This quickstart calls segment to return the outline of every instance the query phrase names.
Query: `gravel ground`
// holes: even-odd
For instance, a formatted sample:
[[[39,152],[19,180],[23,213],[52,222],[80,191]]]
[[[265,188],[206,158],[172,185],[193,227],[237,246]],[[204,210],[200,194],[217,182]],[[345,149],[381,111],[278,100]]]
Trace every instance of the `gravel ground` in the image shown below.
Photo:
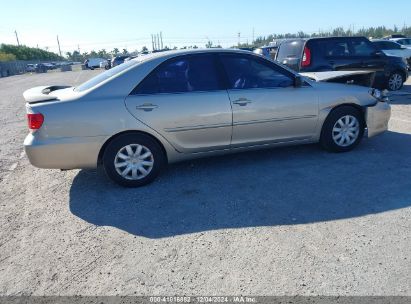
[[[30,165],[23,152],[22,142],[27,132],[22,92],[30,87],[47,84],[78,84],[100,71],[79,71],[73,72],[15,76],[0,79],[0,253],[0,295],[233,295],[411,295],[411,177],[411,94],[411,82],[399,93],[392,97],[392,118],[389,132],[375,138],[367,139],[353,152],[342,154],[328,154],[314,145],[284,148],[205,159],[173,165],[154,183],[141,189],[122,189],[113,184],[98,170],[76,170],[64,172],[36,169]]]

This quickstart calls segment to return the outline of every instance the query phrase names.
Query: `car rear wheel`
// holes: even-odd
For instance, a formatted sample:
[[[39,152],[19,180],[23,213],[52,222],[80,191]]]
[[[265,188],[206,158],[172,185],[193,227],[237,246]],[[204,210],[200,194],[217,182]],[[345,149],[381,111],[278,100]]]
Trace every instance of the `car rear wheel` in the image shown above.
[[[404,81],[404,79],[401,73],[399,72],[393,72],[390,76],[388,80],[388,84],[387,86],[390,91],[396,91],[401,89],[403,85]]]
[[[356,108],[349,106],[341,106],[330,113],[325,122],[321,133],[320,144],[327,150],[333,152],[346,152],[352,150],[357,145],[358,145],[362,138],[364,133],[364,129],[365,125],[362,113]]]
[[[143,134],[126,134],[118,137],[109,143],[103,155],[103,163],[105,171],[110,179],[122,186],[129,187],[137,187],[145,185],[153,181],[159,174],[165,163],[165,157],[161,147],[157,142],[148,136]]]

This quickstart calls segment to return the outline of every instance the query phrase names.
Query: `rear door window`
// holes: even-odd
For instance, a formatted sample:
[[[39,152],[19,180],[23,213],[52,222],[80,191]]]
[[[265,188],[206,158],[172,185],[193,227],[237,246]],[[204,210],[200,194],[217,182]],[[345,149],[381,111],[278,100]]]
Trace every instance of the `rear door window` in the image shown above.
[[[349,45],[348,41],[334,40],[330,40],[328,41],[323,41],[322,44],[324,44],[325,54],[326,57],[348,57],[353,55],[350,51]]]
[[[351,42],[352,44],[353,56],[363,56],[367,57],[371,56],[375,54],[376,50],[370,42],[366,40],[352,40]]]
[[[223,89],[223,84],[215,62],[215,58],[213,54],[199,54],[201,55],[182,56],[167,61],[161,65],[152,72],[140,83],[132,93],[133,94],[146,94],[169,93],[179,93],[201,91],[211,91]]]

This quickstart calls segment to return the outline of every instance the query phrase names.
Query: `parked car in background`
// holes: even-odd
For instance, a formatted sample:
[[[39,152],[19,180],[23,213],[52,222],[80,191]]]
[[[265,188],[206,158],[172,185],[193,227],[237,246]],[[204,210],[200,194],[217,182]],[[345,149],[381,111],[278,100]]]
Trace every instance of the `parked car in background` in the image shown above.
[[[272,61],[250,52],[230,49],[201,49],[162,52],[136,58],[102,73],[75,88],[54,86],[38,87],[24,92],[30,132],[24,141],[25,151],[31,163],[37,167],[63,169],[103,167],[110,178],[121,185],[131,187],[141,186],[154,180],[166,164],[192,158],[292,144],[320,142],[325,149],[332,152],[347,152],[357,146],[365,133],[370,137],[386,131],[390,115],[390,106],[380,91],[363,87],[312,81]]]
[[[55,64],[51,63],[42,63],[43,66],[46,67],[47,70],[52,70],[56,69],[56,68]]]
[[[114,67],[123,63],[124,63],[124,60],[130,56],[128,55],[121,55],[117,56],[116,55],[113,59],[112,57],[111,63],[111,67]]]
[[[390,39],[390,40],[398,43],[403,46],[407,48],[411,48],[411,38],[394,38]]]
[[[88,68],[93,70],[95,68],[100,68],[100,63],[106,61],[106,59],[102,58],[87,58],[84,64],[85,65],[87,69]]]
[[[105,59],[105,60],[100,62],[100,66],[98,67],[103,68],[107,70],[108,68],[109,70],[108,66],[111,65],[111,60],[109,59]]]
[[[276,54],[278,47],[276,46],[263,46],[258,48],[253,51],[255,53],[271,59],[275,59]]]
[[[49,70],[47,66],[43,63],[39,63],[35,65],[35,71],[38,73],[45,73]]]
[[[130,56],[124,59],[124,62],[126,62],[138,57],[138,55],[133,55],[131,56]]]
[[[398,38],[406,38],[406,36],[401,34],[391,34],[393,35],[384,36],[383,39],[387,39]]]
[[[381,40],[372,40],[372,43],[379,49],[383,51],[386,55],[391,56],[396,56],[401,57],[407,60],[410,69],[411,63],[411,48],[407,48],[394,41],[379,39]]]
[[[26,67],[26,72],[35,72],[36,68],[36,65],[34,64],[27,64]]]
[[[373,86],[381,89],[398,90],[402,88],[403,84],[408,79],[408,65],[404,58],[388,56],[378,49],[365,37],[330,37],[328,38],[292,39],[284,41],[280,46],[277,53],[276,60],[298,72],[346,71],[358,70],[371,71],[375,72]]]

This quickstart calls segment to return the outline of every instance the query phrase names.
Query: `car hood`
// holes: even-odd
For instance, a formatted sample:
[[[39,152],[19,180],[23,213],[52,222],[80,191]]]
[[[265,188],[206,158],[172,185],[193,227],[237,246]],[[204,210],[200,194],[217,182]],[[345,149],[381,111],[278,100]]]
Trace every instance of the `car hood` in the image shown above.
[[[307,77],[316,81],[330,81],[348,77],[348,76],[361,75],[373,74],[374,72],[373,71],[357,70],[355,71],[337,71],[315,72],[309,72],[299,73],[303,76]]]

